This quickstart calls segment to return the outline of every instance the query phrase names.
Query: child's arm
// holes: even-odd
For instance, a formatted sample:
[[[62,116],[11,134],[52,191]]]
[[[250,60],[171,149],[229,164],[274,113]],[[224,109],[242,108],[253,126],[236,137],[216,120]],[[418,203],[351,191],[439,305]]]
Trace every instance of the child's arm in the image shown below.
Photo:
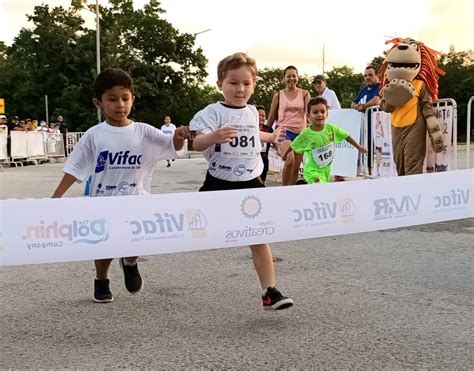
[[[54,192],[52,196],[52,198],[61,198],[64,194],[77,180],[75,177],[67,173],[65,173],[58,186]]]
[[[368,152],[367,148],[362,146],[350,136],[348,136],[345,140],[356,148],[359,152],[366,153]]]
[[[179,151],[183,146],[185,142],[186,139],[192,140],[192,134],[188,126],[181,126],[176,129],[173,136],[173,142],[175,150]]]
[[[282,131],[285,130],[281,127],[277,127],[272,133],[261,131],[259,131],[260,140],[263,142],[272,143],[278,142],[277,141],[281,134],[282,136]]]
[[[193,149],[197,151],[203,151],[210,147],[211,145],[216,144],[230,143],[233,138],[237,136],[237,130],[230,126],[226,126],[218,129],[210,133],[204,134],[200,132],[196,133],[196,135],[193,141]]]

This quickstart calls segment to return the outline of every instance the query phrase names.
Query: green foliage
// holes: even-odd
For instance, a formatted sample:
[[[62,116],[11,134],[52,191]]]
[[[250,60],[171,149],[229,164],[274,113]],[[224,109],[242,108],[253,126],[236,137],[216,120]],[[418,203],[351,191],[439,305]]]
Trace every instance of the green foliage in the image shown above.
[[[457,103],[458,137],[462,140],[466,138],[467,112],[467,104],[471,96],[474,96],[474,52],[470,50],[457,53],[452,45],[448,53],[441,55],[438,64],[439,67],[446,72],[446,76],[441,76],[439,82],[439,98],[453,98]]]
[[[359,73],[354,73],[353,69],[345,65],[341,67],[334,67],[331,71],[327,72],[327,83],[328,87],[335,91],[341,105],[341,108],[350,108],[352,102],[364,81],[363,74]]]

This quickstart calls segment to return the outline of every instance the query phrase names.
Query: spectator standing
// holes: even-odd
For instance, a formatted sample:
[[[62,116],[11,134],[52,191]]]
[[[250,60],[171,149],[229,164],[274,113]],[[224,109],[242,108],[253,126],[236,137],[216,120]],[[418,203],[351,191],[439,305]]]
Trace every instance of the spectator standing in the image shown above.
[[[358,93],[352,102],[351,107],[361,112],[365,112],[366,109],[370,107],[380,105],[380,85],[379,83],[376,68],[370,65],[366,67],[364,74],[364,80],[365,84]]]
[[[326,78],[322,75],[318,75],[313,78],[312,84],[319,96],[322,96],[327,101],[328,105],[328,109],[341,109],[340,103],[335,92],[327,87],[327,83]]]
[[[174,135],[175,129],[176,131],[176,126],[172,123],[171,122],[171,117],[168,115],[164,118],[165,124],[161,126],[161,131],[165,134],[170,135]],[[171,165],[169,158],[168,160],[167,158],[167,167],[170,167]]]
[[[282,127],[285,131],[284,137],[280,144],[281,151],[285,152],[296,137],[307,125],[306,107],[310,97],[310,93],[306,90],[298,88],[299,75],[296,67],[290,65],[284,69],[284,82],[286,86],[284,89],[280,90],[274,94],[272,101],[267,124],[272,126],[275,121],[277,127]],[[290,152],[283,166],[282,177],[282,181],[283,185],[295,185],[298,178],[299,170],[303,156],[294,152]]]

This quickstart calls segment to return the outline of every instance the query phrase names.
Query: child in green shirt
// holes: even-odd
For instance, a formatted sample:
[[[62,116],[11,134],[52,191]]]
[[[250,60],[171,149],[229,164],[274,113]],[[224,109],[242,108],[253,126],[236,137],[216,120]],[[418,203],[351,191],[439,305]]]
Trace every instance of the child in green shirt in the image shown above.
[[[358,143],[344,130],[333,124],[325,123],[328,116],[328,105],[326,100],[322,97],[317,97],[309,99],[308,106],[309,118],[311,125],[306,128],[298,135],[284,154],[281,159],[286,160],[287,155],[292,151],[298,154],[304,153],[307,161],[304,167],[303,175],[308,184],[321,183],[326,183],[331,181],[330,174],[330,167],[335,155],[335,143],[340,143],[345,140],[359,150],[359,152],[367,153],[367,149]]]

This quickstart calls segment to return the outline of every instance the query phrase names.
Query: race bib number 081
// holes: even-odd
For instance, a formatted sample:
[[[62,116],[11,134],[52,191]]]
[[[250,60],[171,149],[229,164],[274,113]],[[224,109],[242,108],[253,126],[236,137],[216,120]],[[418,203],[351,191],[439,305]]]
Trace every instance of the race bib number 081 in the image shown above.
[[[229,143],[225,143],[221,145],[221,155],[226,157],[239,158],[254,158],[261,155],[260,154],[262,147],[260,140],[258,127],[254,124],[242,124],[231,124],[225,125],[233,127],[237,130],[237,136]]]

